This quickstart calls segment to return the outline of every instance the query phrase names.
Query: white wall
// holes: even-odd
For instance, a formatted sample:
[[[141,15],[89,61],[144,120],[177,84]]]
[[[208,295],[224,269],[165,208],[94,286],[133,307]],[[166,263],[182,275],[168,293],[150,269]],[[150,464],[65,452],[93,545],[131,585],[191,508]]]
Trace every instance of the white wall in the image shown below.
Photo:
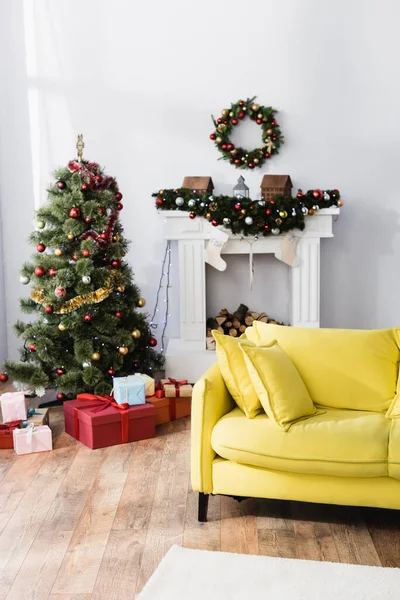
[[[19,314],[18,297],[27,290],[18,283],[18,267],[29,254],[26,238],[31,228],[31,209],[44,199],[50,170],[74,156],[76,133],[84,133],[86,156],[107,166],[109,173],[117,175],[124,198],[123,220],[127,236],[133,240],[129,256],[144,295],[153,302],[163,250],[162,227],[150,196],[156,188],[179,186],[185,175],[212,175],[219,194],[230,191],[239,174],[228,164],[217,161],[218,154],[208,137],[212,129],[210,116],[242,96],[258,95],[258,102],[280,108],[279,118],[287,143],[264,170],[244,174],[254,196],[264,172],[289,173],[296,187],[340,187],[346,203],[332,239],[324,242],[322,256],[322,325],[340,327],[383,327],[399,324],[400,279],[397,270],[400,249],[398,173],[400,126],[400,79],[398,75],[400,5],[394,0],[335,0],[254,0],[250,5],[242,1],[203,0],[197,3],[179,0],[145,2],[93,0],[80,1],[6,0],[1,5],[1,51],[0,188],[2,198],[7,319],[9,329]],[[9,334],[9,351],[13,355],[17,344]],[[229,299],[238,290],[227,289]]]

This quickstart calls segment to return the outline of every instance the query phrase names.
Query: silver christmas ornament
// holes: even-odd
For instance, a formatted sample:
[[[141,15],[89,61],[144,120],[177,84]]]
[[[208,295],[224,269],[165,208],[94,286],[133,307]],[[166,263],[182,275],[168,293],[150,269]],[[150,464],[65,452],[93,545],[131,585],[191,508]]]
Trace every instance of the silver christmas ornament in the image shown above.
[[[190,207],[190,208],[194,207],[196,203],[194,199],[190,199],[188,202],[188,207]]]
[[[91,277],[87,275],[85,276],[83,276],[82,279],[83,284],[87,285],[88,284],[91,282]]]
[[[178,206],[182,206],[184,203],[184,199],[181,197],[177,197],[175,201],[175,204]]]
[[[246,225],[250,225],[249,226],[253,224],[253,218],[249,216],[248,215],[245,219],[245,221]]]
[[[200,205],[201,208],[204,208],[205,204],[204,202],[201,202]]]
[[[271,229],[272,236],[273,235],[279,235],[280,233],[280,229],[278,228],[275,228]]]
[[[231,221],[230,218],[223,218],[223,225],[227,225],[226,226],[230,224]]]
[[[315,211],[319,210],[320,206],[319,208],[319,205],[313,205],[313,210]]]
[[[324,192],[323,196],[324,200],[328,201],[329,199],[330,201],[330,197],[329,193],[325,192]]]
[[[30,281],[30,277],[25,275],[21,275],[20,278],[20,283],[24,284],[25,285],[29,283]]]
[[[292,211],[292,216],[296,216],[297,212],[296,214],[296,209],[293,208]]]
[[[91,363],[86,361],[82,363],[82,367],[85,369],[91,366]]]
[[[265,200],[261,199],[263,200],[259,200],[258,202],[259,206],[263,206],[261,207],[265,206]]]
[[[306,207],[302,207],[302,210],[301,208],[303,215],[308,215],[308,209]]]

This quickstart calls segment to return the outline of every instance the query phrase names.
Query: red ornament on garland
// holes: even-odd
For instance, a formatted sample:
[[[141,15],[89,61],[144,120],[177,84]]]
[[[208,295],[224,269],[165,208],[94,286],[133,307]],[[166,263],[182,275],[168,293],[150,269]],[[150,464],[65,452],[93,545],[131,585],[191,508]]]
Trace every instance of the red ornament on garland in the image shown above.
[[[222,144],[221,148],[222,150],[226,150],[227,149],[227,145],[226,144]]]
[[[235,210],[239,211],[241,208],[241,204],[239,201],[237,204],[236,202],[234,206]]]
[[[265,158],[269,159],[271,155],[270,153],[265,153]]]
[[[267,214],[268,216],[272,214],[272,210],[270,209],[268,209],[264,212],[266,212],[266,216]]]
[[[273,200],[269,200],[269,203],[272,205],[276,204],[275,203],[275,201]]]
[[[239,165],[241,163],[240,159],[235,159],[234,162],[234,164]]]
[[[216,139],[216,135],[213,133],[211,134],[209,135],[211,136],[209,136],[211,140],[215,140]]]
[[[82,256],[86,258],[90,256],[90,251],[88,249],[84,249],[83,251],[82,249]]]
[[[122,319],[124,317],[124,313],[121,311],[117,311],[115,314],[115,315],[118,319]]]
[[[75,252],[72,256],[72,258],[74,261],[78,261],[78,257],[76,253]]]
[[[218,118],[217,121],[218,124],[220,124],[224,121],[223,120],[222,118]]]
[[[299,199],[303,197],[304,195],[300,190],[297,194],[297,198],[299,198]]]
[[[156,338],[152,337],[151,339],[150,337],[149,344],[152,347],[158,346],[157,345],[158,342],[157,342]]]
[[[29,348],[30,352],[36,352],[36,346],[34,344],[30,344]]]
[[[65,369],[63,368],[57,368],[56,372],[58,376],[63,376],[61,375],[65,374]]]
[[[100,235],[100,238],[103,240],[107,240],[107,236],[108,237],[106,233],[104,232],[103,231]]]
[[[100,206],[99,211],[100,215],[103,215],[104,216],[106,212],[105,208],[101,207]]]
[[[115,194],[115,198],[119,201],[122,200],[123,196],[122,193],[118,192]]]
[[[263,123],[262,119],[257,119],[256,122],[259,126],[260,125]]]
[[[321,199],[323,195],[322,191],[318,189],[313,191],[313,197],[317,199]]]
[[[236,119],[232,119],[232,125],[236,126],[237,124],[238,126],[238,120]]]
[[[46,248],[44,244],[43,243],[39,243],[38,245],[37,243],[36,250],[41,253],[46,249]]]
[[[107,372],[110,376],[113,376],[115,374],[115,370],[113,368],[109,368]]]
[[[87,224],[91,224],[92,222],[92,218],[90,217],[86,217],[85,216],[84,221]]]
[[[116,269],[120,268],[121,264],[120,260],[116,259],[117,260],[113,260],[111,263],[112,268]]]
[[[103,181],[103,177],[101,175],[97,175],[96,174],[95,179],[97,183],[101,183]]]
[[[270,227],[267,223],[264,227],[264,229],[268,231],[270,228]]]
[[[53,267],[49,269],[49,276],[54,277],[56,276],[57,270],[57,269]]]
[[[243,119],[245,117],[245,113],[241,111],[241,112],[238,113],[238,117],[239,119]]]
[[[227,144],[227,148],[230,152],[233,148],[234,150],[234,145],[232,143],[228,143],[230,144]]]
[[[39,266],[35,268],[34,272],[37,277],[43,277],[45,275],[45,271],[44,267],[40,266]]]
[[[61,392],[57,393],[56,398],[56,399],[60,401],[64,401],[66,397],[66,395],[64,393]]]
[[[52,314],[53,312],[53,306],[51,305],[46,305],[45,308],[45,312],[48,314]]]
[[[156,205],[158,206],[162,206],[164,202],[162,198],[158,197],[156,200]]]
[[[211,221],[211,224],[215,227],[219,225],[218,221],[214,219]]]
[[[246,105],[245,104],[245,101],[241,100],[240,102],[239,100],[239,105],[242,106]]]
[[[196,214],[194,213],[189,213],[189,217],[190,219],[194,219],[196,218]]]
[[[82,215],[81,214],[80,208],[76,207],[72,207],[69,212],[69,216],[72,218],[78,218]]]
[[[123,208],[123,204],[119,202],[116,205],[117,210],[121,211]]]
[[[88,188],[89,190],[89,188],[88,184],[84,183],[81,186],[81,190],[84,191],[86,191]]]
[[[249,168],[252,169],[255,167],[255,164],[251,162],[249,162],[248,165]]]
[[[0,382],[4,383],[8,381],[9,377],[8,377],[7,373],[1,373],[0,376]]]
[[[61,180],[57,182],[57,187],[61,190],[65,189],[66,187],[66,182]]]
[[[83,318],[84,321],[86,322],[90,322],[92,320],[92,316],[89,314],[85,314]]]
[[[271,126],[276,126],[277,124],[275,120],[274,120],[271,122]]]

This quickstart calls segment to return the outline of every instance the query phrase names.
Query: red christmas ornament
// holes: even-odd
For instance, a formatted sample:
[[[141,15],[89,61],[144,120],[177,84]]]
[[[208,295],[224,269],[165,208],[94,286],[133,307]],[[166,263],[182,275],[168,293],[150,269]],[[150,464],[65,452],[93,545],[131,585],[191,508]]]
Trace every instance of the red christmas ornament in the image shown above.
[[[122,193],[118,192],[115,194],[115,198],[119,201],[122,200],[123,196]]]
[[[212,225],[216,227],[219,224],[217,220],[213,219],[211,222]]]
[[[304,196],[302,192],[300,190],[297,194],[297,198],[299,198],[299,199],[303,197]]]
[[[121,311],[117,311],[115,314],[115,315],[118,319],[122,319],[124,317],[124,313]]]
[[[274,206],[275,202],[274,200],[270,200],[269,202],[272,206],[273,204]]]
[[[241,112],[238,113],[238,117],[239,119],[243,119],[245,117],[245,113],[241,111]]]
[[[86,258],[90,256],[90,251],[88,249],[84,249],[83,251],[82,249],[82,256]]]
[[[60,392],[56,395],[57,400],[62,401],[64,401],[66,397],[64,393]]]
[[[109,368],[107,372],[110,376],[113,376],[115,374],[115,370],[113,368]]]
[[[111,262],[111,264],[112,268],[116,269],[120,268],[121,264],[120,260],[118,259],[116,259]]]
[[[66,288],[60,286],[55,288],[55,295],[57,298],[61,298],[65,296],[66,294]]]
[[[95,179],[97,183],[101,183],[103,180],[102,176],[101,175],[97,175],[96,174]]]
[[[29,348],[30,352],[36,352],[36,346],[34,344],[30,344]]]
[[[158,206],[162,206],[164,202],[162,198],[158,197],[156,200],[156,205]]]
[[[103,231],[100,235],[100,238],[103,240],[107,240],[107,236],[108,237],[106,233],[104,232]]]
[[[270,228],[270,227],[267,223],[264,227],[265,230],[269,230]]]
[[[66,188],[66,183],[63,181],[61,180],[57,182],[57,185],[60,190],[62,190]]]
[[[83,318],[84,321],[86,322],[90,322],[92,320],[92,316],[89,314],[85,314]]]
[[[241,204],[239,201],[237,204],[236,202],[234,206],[235,210],[239,211],[241,208]]]
[[[117,210],[121,211],[123,208],[123,204],[119,202],[116,205]]]
[[[99,211],[100,215],[105,215],[106,211],[105,208],[101,207],[100,206]]]
[[[313,191],[313,197],[317,199],[321,199],[323,195],[322,191],[318,189]]]
[[[272,135],[272,140],[275,141],[276,141],[277,137],[276,135]]]
[[[157,342],[156,338],[152,337],[151,339],[150,337],[149,344],[152,348],[153,347],[157,346]]]
[[[85,216],[84,221],[87,224],[91,224],[92,222],[92,218],[90,217],[86,217]]]
[[[238,126],[238,120],[236,119],[232,119],[232,125],[236,126],[237,124]]]
[[[276,126],[277,124],[275,120],[274,120],[271,122],[271,126]]]
[[[46,248],[44,244],[43,243],[39,243],[38,245],[37,243],[36,250],[41,253],[46,249]]]
[[[75,252],[72,256],[72,258],[74,261],[78,261],[78,257],[76,253]]]
[[[211,134],[209,135],[211,136],[209,136],[211,140],[215,140],[216,139],[216,135],[213,133]]]
[[[270,153],[265,153],[265,158],[269,159],[271,155]]]
[[[222,144],[221,148],[222,150],[226,150],[227,148],[227,144]]]
[[[56,273],[57,273],[57,269],[52,267],[52,268],[49,269],[49,276],[54,277],[55,277]]]
[[[81,190],[84,191],[85,191],[90,187],[85,183],[84,182],[81,186]]]
[[[235,159],[234,162],[234,164],[239,165],[241,163],[240,159]]]
[[[230,143],[228,144],[227,145],[227,149],[231,151],[233,148],[234,150],[234,145]]]
[[[222,118],[218,118],[217,121],[218,124],[220,124],[224,121],[223,120]]]
[[[53,306],[51,305],[46,305],[45,308],[45,312],[48,314],[52,314],[53,312]]]
[[[65,375],[65,369],[63,368],[57,368],[56,373],[59,376],[63,375],[64,373]]]
[[[1,373],[0,376],[0,382],[4,383],[8,381],[8,377],[7,373]]]
[[[272,214],[272,210],[270,209],[268,209],[264,212],[266,212],[266,216],[267,214],[268,216]]]
[[[41,266],[39,266],[35,268],[34,272],[37,277],[43,277],[45,274],[45,269]]]
[[[244,106],[245,105],[245,101],[241,100],[239,103],[240,106]]]
[[[189,213],[189,218],[191,219],[195,219],[196,215],[195,213]]]
[[[261,125],[263,121],[261,120],[263,119],[257,119],[256,122],[258,125]]]
[[[81,214],[80,208],[76,207],[72,207],[69,212],[69,216],[72,218],[78,218],[82,215]]]
[[[255,167],[255,164],[251,162],[249,162],[248,165],[249,168],[252,169]]]

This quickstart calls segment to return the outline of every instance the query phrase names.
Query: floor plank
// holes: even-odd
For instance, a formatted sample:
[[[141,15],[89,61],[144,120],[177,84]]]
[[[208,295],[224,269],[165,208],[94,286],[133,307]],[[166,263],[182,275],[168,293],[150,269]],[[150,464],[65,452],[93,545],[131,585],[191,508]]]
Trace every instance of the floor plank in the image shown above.
[[[260,555],[277,557],[297,558],[297,551],[295,535],[291,516],[290,503],[286,501],[264,500],[258,500],[256,505],[258,541]]]
[[[239,502],[230,497],[222,496],[221,499],[221,551],[250,554],[259,554],[256,510],[256,499],[250,499]]]
[[[127,474],[123,473],[104,473],[100,472],[93,484],[89,497],[73,535],[67,552],[53,587],[53,593],[91,593],[94,587],[104,552],[110,533]]]
[[[382,566],[387,567],[400,567],[400,525],[399,512],[392,510],[383,511],[378,509],[362,509],[365,522]]]
[[[216,551],[221,550],[221,498],[218,496],[211,496],[209,500],[208,515],[208,521],[205,523],[198,522],[198,493],[193,492],[189,485],[189,490],[187,500],[183,545],[188,548]]]
[[[330,523],[325,523],[319,520],[321,514],[321,506],[313,504],[290,502],[291,514],[293,519],[292,523],[295,539],[297,558],[309,560],[335,562],[339,562],[339,556]]]
[[[0,449],[0,484],[13,465],[15,461],[17,456],[13,449]]]
[[[361,509],[350,507],[345,507],[333,506],[331,507],[326,507],[325,515],[332,519],[331,527],[339,558],[342,563],[369,565],[374,566],[381,566],[381,562],[368,529],[364,521],[362,514]]]

